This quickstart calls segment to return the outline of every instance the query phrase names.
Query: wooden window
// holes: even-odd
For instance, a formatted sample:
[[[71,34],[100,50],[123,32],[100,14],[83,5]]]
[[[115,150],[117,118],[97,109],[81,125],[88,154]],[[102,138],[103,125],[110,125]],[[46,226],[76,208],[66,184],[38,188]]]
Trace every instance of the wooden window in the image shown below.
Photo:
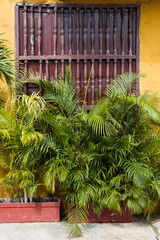
[[[86,103],[86,110],[98,97],[97,89],[101,95],[106,85],[118,74],[126,72],[139,72],[139,29],[140,5],[74,5],[48,4],[44,5],[36,4],[17,4],[15,8],[16,16],[16,56],[23,65],[26,72],[30,69],[46,76],[51,81],[59,75],[64,79],[64,72],[65,66],[69,65],[72,74],[77,86],[80,98],[83,98],[92,64],[93,69],[89,86]],[[28,84],[25,89],[26,93],[29,94],[34,91],[39,91],[38,87],[32,84]]]

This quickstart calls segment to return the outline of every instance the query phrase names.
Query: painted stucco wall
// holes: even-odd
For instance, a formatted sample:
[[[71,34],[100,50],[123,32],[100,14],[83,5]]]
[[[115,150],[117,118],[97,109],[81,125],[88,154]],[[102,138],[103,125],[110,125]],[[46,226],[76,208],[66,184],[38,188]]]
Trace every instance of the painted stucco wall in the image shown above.
[[[160,91],[160,32],[159,28],[160,20],[160,0],[138,0],[140,1],[132,0],[73,0],[31,0],[27,0],[23,2],[30,3],[79,3],[83,4],[92,3],[123,3],[141,3],[141,9],[140,32],[140,72],[147,74],[147,77],[141,79],[140,88],[141,93],[149,89],[153,91]],[[5,33],[4,37],[9,41],[9,45],[13,50],[15,49],[14,28],[15,23],[14,20],[14,7],[16,3],[24,1],[12,0],[0,0],[0,31]]]
[[[140,71],[146,73],[147,77],[142,80],[141,81],[141,92],[142,94],[145,90],[150,89],[157,92],[157,91],[160,92],[160,26],[159,28],[160,20],[160,1],[158,0],[153,0],[148,4],[142,4],[141,9],[140,35]]]

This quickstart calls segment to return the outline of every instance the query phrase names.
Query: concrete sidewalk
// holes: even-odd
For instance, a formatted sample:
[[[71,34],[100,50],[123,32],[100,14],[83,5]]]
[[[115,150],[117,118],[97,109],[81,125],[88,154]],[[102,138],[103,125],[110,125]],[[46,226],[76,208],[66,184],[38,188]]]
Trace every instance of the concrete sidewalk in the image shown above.
[[[149,224],[143,220],[137,220],[132,223],[108,223],[98,224],[96,223],[88,224],[86,230],[82,231],[84,232],[83,237],[77,238],[71,238],[71,240],[130,240],[160,240],[160,218],[156,218],[149,223]],[[53,223],[8,223],[0,224],[0,240],[64,240],[68,239],[65,230],[65,222]]]

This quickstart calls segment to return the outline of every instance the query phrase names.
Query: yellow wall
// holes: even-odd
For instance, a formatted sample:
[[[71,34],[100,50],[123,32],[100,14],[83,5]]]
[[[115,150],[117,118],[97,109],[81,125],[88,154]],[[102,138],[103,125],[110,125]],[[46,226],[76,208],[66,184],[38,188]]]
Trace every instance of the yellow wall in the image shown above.
[[[142,93],[148,89],[155,91],[159,91],[160,87],[160,29],[159,25],[160,21],[160,0],[117,0],[58,0],[27,0],[23,2],[33,3],[56,3],[54,2],[63,3],[85,3],[83,4],[92,3],[141,3],[141,10],[140,33],[140,72],[146,73],[148,77],[141,79],[140,89]],[[23,0],[20,1],[16,0],[0,0],[0,32],[5,32],[4,38],[8,39],[10,47],[13,49],[15,48],[14,33],[14,9],[15,3],[22,2]]]
[[[149,4],[142,4],[141,8],[141,12],[140,33],[140,71],[146,73],[147,73],[147,77],[142,80],[141,81],[141,91],[143,94],[144,90],[151,89],[156,92],[159,91],[160,93],[160,26],[159,28],[160,20],[160,1],[158,0],[154,0]]]

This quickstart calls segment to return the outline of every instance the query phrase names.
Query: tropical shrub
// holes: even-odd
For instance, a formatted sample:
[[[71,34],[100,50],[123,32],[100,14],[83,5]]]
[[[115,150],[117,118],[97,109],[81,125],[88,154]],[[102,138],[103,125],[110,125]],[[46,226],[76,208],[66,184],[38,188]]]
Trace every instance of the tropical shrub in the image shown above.
[[[140,76],[132,73],[120,75],[115,78],[105,92],[106,97],[99,99],[88,113],[83,109],[79,107],[79,100],[76,96],[76,88],[67,68],[64,81],[59,77],[57,81],[51,82],[37,76],[29,75],[25,81],[35,83],[42,87],[44,93],[43,97],[34,94],[30,98],[23,93],[16,102],[13,112],[14,117],[10,117],[6,124],[6,116],[1,120],[2,136],[2,140],[5,139],[5,145],[4,150],[9,153],[9,158],[7,158],[9,171],[8,180],[15,180],[20,179],[19,186],[25,190],[35,188],[39,185],[43,175],[43,181],[47,189],[53,193],[55,192],[55,187],[57,183],[70,206],[75,206],[71,212],[67,227],[68,235],[80,236],[82,233],[78,222],[84,223],[87,218],[87,208],[90,203],[94,206],[96,212],[106,207],[120,212],[122,203],[133,213],[145,213],[149,216],[159,202],[160,194],[160,179],[159,156],[160,139],[158,130],[160,117],[159,106],[160,100],[158,96],[145,93],[137,98],[136,84],[136,80]],[[28,178],[23,178],[23,174],[17,177],[13,172],[15,168],[19,175],[21,171],[27,171]]]
[[[43,139],[43,135],[37,130],[37,125],[40,130],[40,124],[38,124],[38,111],[43,110],[45,105],[43,99],[34,93],[30,97],[22,93],[13,101],[13,106],[9,110],[3,109],[0,110],[0,126],[1,144],[3,149],[3,153],[4,157],[0,159],[0,166],[7,171],[7,175],[1,179],[1,184],[3,184],[9,188],[14,188],[15,196],[22,197],[22,193],[24,192],[24,201],[27,202],[29,196],[31,202],[33,196],[36,192],[37,188],[40,184],[40,169],[41,161],[40,157],[38,153],[38,147]]]
[[[72,211],[69,221],[74,222],[70,224],[68,226],[69,235],[80,236],[81,232],[79,225],[75,223],[79,221],[84,222],[87,216],[86,211],[88,204],[93,204],[95,212],[105,207],[121,212],[121,204],[124,203],[127,208],[132,212],[138,214],[143,212],[149,216],[159,201],[160,195],[160,185],[159,150],[160,142],[158,126],[160,117],[159,106],[160,100],[158,96],[145,93],[137,98],[136,81],[139,75],[131,73],[117,76],[105,91],[106,97],[101,99],[90,109],[89,114],[78,106],[78,100],[76,96],[76,90],[68,70],[65,76],[64,82],[60,77],[57,81],[50,82],[45,79],[30,77],[26,80],[40,85],[44,90],[44,98],[46,102],[46,109],[41,111],[39,117],[43,122],[45,130],[45,141],[43,141],[39,152],[44,160],[44,182],[46,186],[50,191],[54,192],[56,182],[59,182],[61,189],[69,203],[76,205],[75,211]]]

